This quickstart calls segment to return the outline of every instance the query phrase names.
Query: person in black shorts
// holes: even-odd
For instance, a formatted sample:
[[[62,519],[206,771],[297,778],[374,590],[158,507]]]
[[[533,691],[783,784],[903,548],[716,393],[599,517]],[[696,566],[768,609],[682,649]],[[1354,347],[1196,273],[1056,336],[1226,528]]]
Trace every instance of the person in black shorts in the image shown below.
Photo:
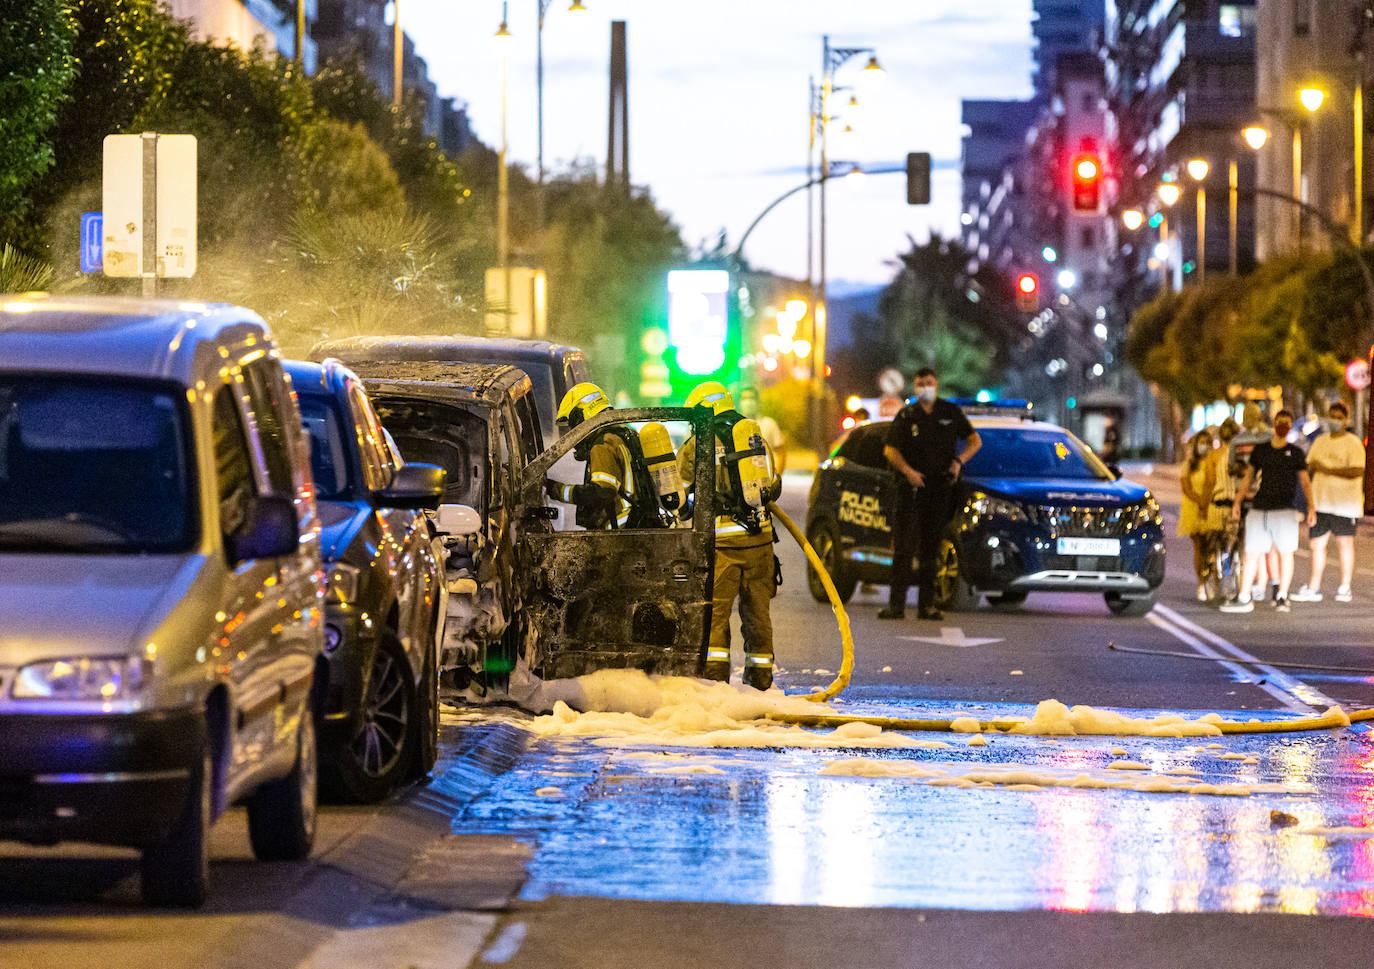
[[[938,382],[934,369],[927,367],[917,372],[914,382],[917,400],[904,406],[893,419],[886,436],[884,454],[897,476],[897,496],[889,606],[878,613],[880,619],[902,619],[911,578],[913,552],[919,560],[918,618],[938,620],[944,618],[935,601],[935,576],[941,537],[952,514],[953,486],[962,468],[981,446],[981,439],[958,406],[937,396]]]

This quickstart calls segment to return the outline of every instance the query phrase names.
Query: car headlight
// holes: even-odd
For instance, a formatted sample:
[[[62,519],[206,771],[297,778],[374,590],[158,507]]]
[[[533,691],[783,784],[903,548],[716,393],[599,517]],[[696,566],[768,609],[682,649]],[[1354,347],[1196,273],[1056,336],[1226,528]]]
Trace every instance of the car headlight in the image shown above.
[[[1026,508],[1018,503],[976,491],[970,499],[969,504],[973,511],[980,516],[1013,521],[1026,522],[1031,520]]]
[[[1128,521],[1128,526],[1133,529],[1153,523],[1161,524],[1159,504],[1148,492],[1145,499],[1133,506],[1132,513]]]
[[[361,574],[360,568],[340,562],[329,565],[326,582],[327,596],[331,600],[347,604],[355,602],[358,596]]]
[[[118,657],[114,658],[70,658],[30,664],[21,668],[15,680],[12,694],[15,699],[83,700],[123,700],[133,698],[143,686],[146,661],[141,658]]]

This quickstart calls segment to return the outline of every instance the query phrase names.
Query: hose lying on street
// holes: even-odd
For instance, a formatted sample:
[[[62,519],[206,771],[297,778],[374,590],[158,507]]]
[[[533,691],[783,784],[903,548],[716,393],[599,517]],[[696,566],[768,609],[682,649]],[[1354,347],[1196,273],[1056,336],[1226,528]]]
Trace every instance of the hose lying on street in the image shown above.
[[[790,517],[778,507],[776,503],[770,501],[768,509],[786,528],[802,548],[825,589],[835,614],[841,638],[843,653],[839,672],[833,681],[821,691],[803,696],[807,701],[822,702],[832,699],[844,690],[850,680],[854,664],[853,640],[846,612],[827,570],[805,536]]]
[[[1216,657],[1191,652],[1120,646],[1109,640],[1106,648],[1111,651],[1147,655],[1165,656],[1183,659],[1215,662],[1219,661]],[[1368,668],[1328,665],[1295,662],[1263,661],[1260,665],[1277,668],[1301,669],[1310,671],[1341,672],[1366,675],[1374,675],[1374,668]],[[1244,665],[1252,662],[1230,657],[1221,657],[1220,661],[1231,662]]]

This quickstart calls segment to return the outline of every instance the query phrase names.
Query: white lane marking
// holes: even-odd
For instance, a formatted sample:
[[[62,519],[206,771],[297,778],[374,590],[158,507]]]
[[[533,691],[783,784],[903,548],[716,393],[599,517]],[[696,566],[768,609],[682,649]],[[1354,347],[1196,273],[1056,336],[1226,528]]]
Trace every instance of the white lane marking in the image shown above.
[[[970,647],[1002,642],[1002,638],[989,638],[967,637],[961,627],[941,627],[941,637],[902,636],[897,638],[904,640],[956,647]]]
[[[527,928],[525,922],[518,922],[507,926],[500,935],[481,955],[481,961],[488,963],[505,963],[517,953],[524,939]]]
[[[1286,691],[1299,702],[1313,708],[1339,705],[1333,700],[1304,682],[1260,661],[1248,652],[1208,629],[1188,619],[1166,606],[1157,603],[1153,609],[1183,628],[1210,642],[1223,651],[1252,666],[1264,673],[1267,681]]]
[[[1144,617],[1147,621],[1194,649],[1201,655],[1217,661],[1219,665],[1231,672],[1236,677],[1237,681],[1254,685],[1273,696],[1288,709],[1295,712],[1307,713],[1312,711],[1298,702],[1286,692],[1266,681],[1262,681],[1253,673],[1233,661],[1229,660],[1196,637],[1152,611]],[[1155,611],[1160,608],[1156,604]]]

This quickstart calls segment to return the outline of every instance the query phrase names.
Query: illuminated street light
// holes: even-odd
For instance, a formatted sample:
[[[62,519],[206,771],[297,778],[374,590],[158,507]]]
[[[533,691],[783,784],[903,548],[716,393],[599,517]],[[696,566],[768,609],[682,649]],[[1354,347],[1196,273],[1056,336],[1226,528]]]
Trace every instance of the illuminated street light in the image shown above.
[[[1257,151],[1261,149],[1267,141],[1269,136],[1268,130],[1262,126],[1258,125],[1252,125],[1244,128],[1242,134],[1245,141],[1251,149]]]
[[[1159,241],[1154,248],[1154,254],[1157,259],[1161,261],[1167,261],[1170,256],[1170,248],[1167,241]]]
[[[1170,182],[1165,182],[1160,185],[1158,189],[1158,196],[1165,205],[1172,206],[1177,203],[1181,195],[1181,189],[1176,183]]]
[[[1144,215],[1139,209],[1127,209],[1122,214],[1122,220],[1123,224],[1128,230],[1133,231],[1140,228],[1144,221]]]
[[[1324,102],[1326,95],[1322,89],[1314,87],[1305,87],[1299,91],[1299,100],[1303,107],[1309,112],[1314,112],[1318,110]]]
[[[811,342],[805,339],[795,339],[792,344],[792,353],[799,359],[804,359],[808,358],[812,350],[812,346]]]
[[[1072,289],[1078,281],[1076,273],[1071,269],[1066,268],[1060,271],[1056,277],[1056,281],[1061,289]]]
[[[1205,279],[1206,214],[1206,190],[1202,182],[1206,177],[1210,167],[1207,161],[1201,158],[1194,158],[1187,162],[1186,169],[1190,177],[1198,183],[1196,201],[1196,227],[1198,254],[1197,263],[1199,284]]]
[[[1045,246],[1042,250],[1042,257],[1046,262],[1053,263],[1057,261],[1057,252],[1052,246]]]
[[[846,400],[846,409],[850,411],[857,411],[862,405],[862,399],[856,395],[851,395]]]

